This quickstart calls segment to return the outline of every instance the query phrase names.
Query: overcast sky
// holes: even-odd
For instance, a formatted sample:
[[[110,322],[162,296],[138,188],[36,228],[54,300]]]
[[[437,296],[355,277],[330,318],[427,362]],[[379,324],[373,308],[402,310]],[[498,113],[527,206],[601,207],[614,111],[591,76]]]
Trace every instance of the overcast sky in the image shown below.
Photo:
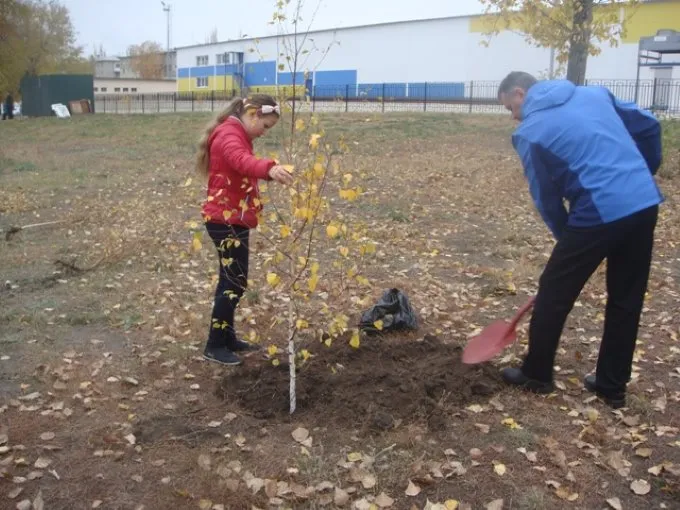
[[[102,44],[108,55],[124,54],[127,46],[151,40],[166,46],[166,18],[160,0],[60,0],[70,11],[72,21],[77,33],[78,43],[84,46],[86,55],[92,53],[93,48]],[[272,27],[267,25],[275,9],[275,0],[170,0],[172,15],[171,46],[176,47],[205,42],[207,35],[216,27],[219,41],[238,37],[240,33],[259,37],[271,33]],[[317,29],[367,24],[383,22],[481,13],[483,8],[478,0],[322,0],[313,28]],[[310,7],[318,5],[316,0],[305,0]]]

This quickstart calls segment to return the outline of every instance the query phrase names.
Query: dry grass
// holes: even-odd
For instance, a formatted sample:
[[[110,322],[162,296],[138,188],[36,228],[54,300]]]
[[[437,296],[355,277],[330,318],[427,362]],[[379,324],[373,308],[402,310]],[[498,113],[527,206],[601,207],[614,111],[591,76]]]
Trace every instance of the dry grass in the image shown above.
[[[667,199],[658,228],[657,247],[630,405],[623,413],[613,413],[581,392],[580,378],[592,369],[602,325],[603,275],[600,271],[584,291],[566,327],[556,375],[563,388],[550,397],[537,397],[502,388],[480,408],[446,407],[446,427],[435,431],[416,421],[376,434],[365,434],[357,427],[317,423],[325,417],[257,419],[233,403],[221,401],[214,391],[228,372],[205,364],[198,359],[208,325],[216,263],[209,245],[197,253],[191,251],[191,222],[198,221],[203,189],[191,170],[193,142],[208,117],[191,115],[77,117],[69,120],[45,119],[0,124],[4,152],[0,156],[0,229],[12,227],[59,219],[66,223],[21,231],[0,245],[0,301],[0,390],[0,438],[7,433],[8,452],[0,454],[0,508],[14,508],[19,500],[34,499],[40,489],[49,509],[81,509],[101,500],[101,508],[126,509],[207,508],[220,503],[226,508],[265,508],[279,497],[284,508],[333,508],[334,491],[299,491],[326,481],[346,492],[359,509],[385,491],[398,509],[455,499],[476,509],[502,498],[507,509],[604,508],[609,497],[619,497],[624,508],[673,507],[679,496],[677,479],[672,470],[655,477],[646,470],[663,462],[680,463],[677,428],[680,393],[678,385],[678,233],[677,181],[660,180]],[[343,210],[349,221],[364,221],[381,247],[367,273],[374,286],[364,296],[371,300],[395,285],[407,292],[422,321],[417,338],[429,333],[461,346],[470,333],[497,317],[508,317],[533,290],[553,241],[532,208],[522,173],[508,139],[512,126],[507,118],[424,114],[334,115],[323,119],[329,133],[345,133],[352,149],[342,165],[367,172],[368,195]],[[283,335],[270,321],[278,310],[269,291],[255,284],[242,304],[242,331],[255,330],[265,342],[282,344]],[[253,494],[253,478],[286,482],[300,492],[297,498],[265,486]],[[290,435],[299,426],[309,426],[313,444],[303,450]],[[647,496],[635,496],[628,487],[633,479],[647,479],[653,487]],[[630,464],[622,477],[607,456],[619,450]],[[437,474],[458,461],[465,471],[442,480]],[[342,467],[351,452],[362,452],[364,466]],[[507,351],[504,364],[523,353],[524,330],[518,344]],[[358,482],[356,467],[375,476],[375,486]],[[565,501],[547,481],[558,482],[575,501]],[[417,497],[404,495],[410,479],[423,490]],[[40,455],[53,461],[48,469],[33,467]],[[255,252],[251,271],[261,273],[261,260]],[[651,458],[636,456],[636,449],[651,448]],[[538,452],[532,463],[517,448]],[[275,148],[275,138],[260,145],[262,152]],[[494,473],[494,463],[507,466],[503,476]],[[41,479],[21,480],[34,471],[41,471]],[[346,309],[354,323],[361,309]],[[35,401],[17,399],[38,391]],[[41,439],[44,432],[54,432],[55,439]],[[523,428],[511,429],[509,417]]]

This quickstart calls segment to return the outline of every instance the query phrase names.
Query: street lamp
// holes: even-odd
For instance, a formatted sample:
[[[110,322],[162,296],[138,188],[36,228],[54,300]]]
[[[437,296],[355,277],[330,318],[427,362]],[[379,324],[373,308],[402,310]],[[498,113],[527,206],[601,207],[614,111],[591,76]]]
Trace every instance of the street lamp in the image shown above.
[[[161,4],[166,15],[167,26],[166,41],[165,69],[165,76],[166,78],[170,76],[171,61],[170,52],[170,44],[171,20],[170,16],[171,12],[171,5],[162,0],[161,0]]]

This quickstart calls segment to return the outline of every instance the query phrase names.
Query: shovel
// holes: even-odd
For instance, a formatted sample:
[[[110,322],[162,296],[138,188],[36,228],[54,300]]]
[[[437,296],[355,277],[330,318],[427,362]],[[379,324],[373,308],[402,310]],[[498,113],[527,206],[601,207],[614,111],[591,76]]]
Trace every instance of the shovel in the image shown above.
[[[504,319],[497,320],[486,327],[477,335],[469,340],[462,354],[462,362],[466,364],[477,364],[491,359],[516,340],[516,329],[517,325],[522,318],[532,307],[535,300],[535,295],[523,306],[518,311],[510,322]]]

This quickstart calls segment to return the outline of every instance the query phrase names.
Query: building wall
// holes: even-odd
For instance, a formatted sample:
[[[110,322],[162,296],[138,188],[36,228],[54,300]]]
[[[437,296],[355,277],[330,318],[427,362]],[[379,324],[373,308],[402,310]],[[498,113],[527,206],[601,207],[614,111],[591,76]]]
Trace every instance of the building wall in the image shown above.
[[[163,93],[175,92],[177,88],[176,80],[147,80],[135,79],[113,78],[99,78],[95,77],[94,82],[95,94],[136,94]]]
[[[523,36],[513,31],[505,31],[488,40],[483,34],[489,20],[484,15],[386,24],[315,32],[312,37],[316,48],[331,48],[326,55],[314,50],[309,43],[306,47],[311,53],[302,57],[307,60],[300,70],[311,69],[309,76],[297,75],[295,82],[330,89],[336,86],[338,94],[344,95],[349,87],[353,94],[372,94],[385,82],[389,83],[391,94],[396,96],[425,89],[425,82],[449,82],[455,90],[465,91],[463,84],[473,81],[480,87],[486,81],[497,81],[513,70],[523,70],[545,77],[550,67],[550,51],[546,48],[537,48],[527,44]],[[244,56],[243,81],[246,86],[264,91],[278,84],[289,84],[293,81],[284,59],[278,56],[281,50],[276,37],[262,37],[257,44],[254,40],[243,40],[177,49],[178,90],[221,90],[225,84],[223,77],[237,77],[231,82],[238,87],[238,65],[216,65],[217,55],[226,52],[242,52]],[[637,68],[637,50],[640,37],[654,34],[660,29],[674,29],[680,31],[680,0],[638,5],[633,12],[622,9],[620,15],[628,18],[627,33],[617,47],[602,47],[600,55],[589,57],[587,79],[635,80]],[[653,69],[643,68],[640,78],[654,78]],[[208,65],[197,65],[197,56],[208,55]],[[208,77],[206,86],[198,89],[197,78]],[[676,68],[673,78],[680,78],[680,68]],[[431,88],[425,92],[430,97],[437,92]]]

